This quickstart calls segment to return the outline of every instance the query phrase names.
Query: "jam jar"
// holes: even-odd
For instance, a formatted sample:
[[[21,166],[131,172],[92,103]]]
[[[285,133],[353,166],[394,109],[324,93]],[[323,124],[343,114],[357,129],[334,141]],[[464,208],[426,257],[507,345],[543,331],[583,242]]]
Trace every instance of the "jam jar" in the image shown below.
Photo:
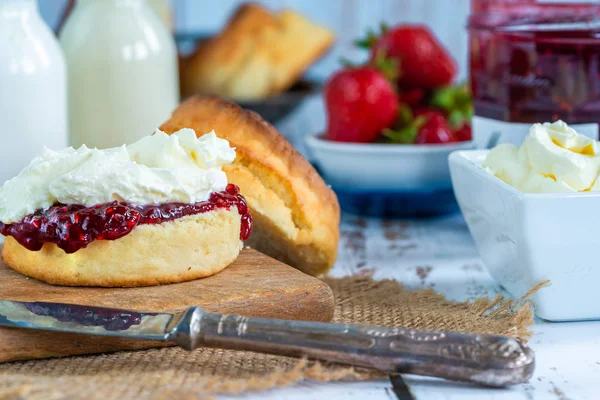
[[[600,2],[585,0],[472,0],[468,26],[469,32],[470,77],[474,101],[473,136],[478,147],[486,147],[493,142],[490,138],[499,138],[499,143],[507,142],[519,145],[526,136],[530,125],[537,122],[550,122],[560,119],[572,126],[580,133],[598,140],[598,125],[600,121]]]

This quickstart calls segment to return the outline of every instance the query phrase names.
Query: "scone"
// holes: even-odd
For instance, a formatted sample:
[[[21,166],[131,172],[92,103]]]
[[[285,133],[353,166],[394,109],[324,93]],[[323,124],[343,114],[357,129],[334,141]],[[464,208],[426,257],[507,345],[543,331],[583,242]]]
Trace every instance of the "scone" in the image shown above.
[[[174,112],[170,120],[160,128],[166,132],[176,132],[184,126],[189,126],[199,132],[213,126],[218,136],[229,141],[236,149],[237,156],[233,163],[223,167],[229,181],[239,186],[247,201],[253,217],[253,233],[247,244],[266,254],[312,275],[319,275],[329,270],[336,260],[339,237],[340,210],[336,196],[306,159],[301,156],[277,130],[255,114],[217,97],[209,96],[194,96],[183,102]]]
[[[273,13],[256,4],[245,4],[238,9],[220,34],[201,43],[192,55],[181,60],[180,67],[182,97],[198,93],[213,94],[236,100],[259,99],[283,92],[293,85],[306,70],[332,46],[334,39],[333,34],[328,30],[311,22],[302,16],[289,10]]]
[[[2,256],[7,265],[27,276],[57,285],[121,287],[144,286],[185,281],[215,274],[229,265],[237,258],[244,240],[251,234],[252,222],[245,199],[240,195],[238,187],[228,183],[222,167],[234,160],[235,152],[226,141],[217,137],[214,132],[198,137],[192,129],[184,129],[170,136],[160,131],[131,145],[105,150],[82,148],[57,151],[46,150],[16,177],[6,182],[0,190],[0,233],[6,236]]]

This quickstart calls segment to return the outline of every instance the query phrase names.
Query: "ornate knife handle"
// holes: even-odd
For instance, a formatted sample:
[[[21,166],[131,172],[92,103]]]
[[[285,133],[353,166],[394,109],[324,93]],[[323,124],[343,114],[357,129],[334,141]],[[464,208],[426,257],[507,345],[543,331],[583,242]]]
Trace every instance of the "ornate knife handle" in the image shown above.
[[[168,339],[189,350],[202,346],[251,351],[287,356],[300,357],[336,362],[375,369],[387,373],[405,373],[437,377],[486,385],[501,387],[527,382],[534,372],[534,352],[518,340],[502,336],[481,334],[465,334],[382,327],[251,318],[208,313],[195,306],[186,311],[169,334]]]

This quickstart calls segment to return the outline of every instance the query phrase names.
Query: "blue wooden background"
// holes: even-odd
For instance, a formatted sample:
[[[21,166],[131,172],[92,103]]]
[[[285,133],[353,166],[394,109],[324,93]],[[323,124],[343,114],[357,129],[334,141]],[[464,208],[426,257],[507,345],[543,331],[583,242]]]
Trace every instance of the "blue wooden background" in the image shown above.
[[[337,41],[334,50],[308,72],[311,76],[324,79],[339,67],[339,58],[344,57],[356,61],[362,61],[367,55],[353,46],[353,40],[364,35],[367,29],[377,27],[382,22],[393,24],[405,22],[427,24],[451,52],[459,65],[459,80],[465,80],[468,74],[467,67],[467,38],[466,23],[469,10],[469,0],[259,0],[259,2],[273,9],[286,8],[293,8],[313,20],[327,26],[336,33]],[[232,12],[244,0],[171,0],[174,10],[175,30],[180,31],[190,31],[213,32],[219,30]],[[303,106],[301,110],[278,126],[281,131],[298,147],[302,150],[301,136],[308,131],[324,129],[325,117],[321,100],[318,96]],[[40,11],[51,26],[55,25],[65,4],[65,0],[39,0]]]
[[[358,61],[364,57],[364,53],[356,50],[352,43],[353,39],[362,36],[369,27],[377,27],[381,21],[390,24],[403,22],[424,23],[430,26],[440,39],[453,54],[460,66],[460,78],[464,79],[467,75],[466,63],[467,59],[467,33],[465,27],[469,9],[469,0],[259,0],[258,2],[274,9],[289,7],[299,11],[313,20],[329,27],[336,33],[338,39],[336,48],[310,72],[315,75],[325,77],[338,67],[338,60],[342,56]],[[174,7],[176,29],[182,31],[193,31],[212,32],[219,29],[231,13],[244,0],[171,0]],[[41,12],[46,20],[53,26],[59,17],[65,4],[65,0],[39,0]]]

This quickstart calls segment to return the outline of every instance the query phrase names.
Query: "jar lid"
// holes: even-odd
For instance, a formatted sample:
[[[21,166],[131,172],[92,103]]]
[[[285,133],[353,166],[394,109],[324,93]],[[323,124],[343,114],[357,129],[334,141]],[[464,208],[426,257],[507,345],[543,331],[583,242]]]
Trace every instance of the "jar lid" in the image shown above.
[[[586,0],[577,0],[573,1],[563,0],[561,2],[533,0],[472,0],[472,12],[469,18],[468,27],[472,29],[517,30],[537,31],[586,30],[596,30],[600,28],[600,3],[596,1],[592,3]]]

